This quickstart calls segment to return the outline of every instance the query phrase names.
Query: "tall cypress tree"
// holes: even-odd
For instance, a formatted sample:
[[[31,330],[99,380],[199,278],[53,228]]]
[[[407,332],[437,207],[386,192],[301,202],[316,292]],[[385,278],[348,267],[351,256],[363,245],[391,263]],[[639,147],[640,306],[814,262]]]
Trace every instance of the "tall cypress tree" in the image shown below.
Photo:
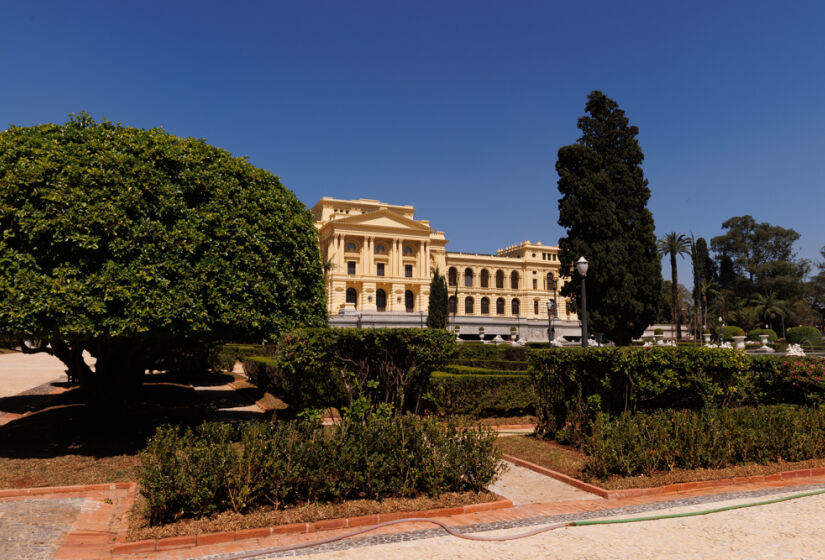
[[[572,298],[578,310],[582,279],[572,265],[582,255],[590,262],[586,283],[589,320],[593,331],[604,333],[617,344],[625,345],[642,334],[646,327],[654,322],[662,282],[660,261],[658,257],[653,217],[646,205],[650,194],[641,166],[644,156],[637,142],[638,128],[629,124],[625,114],[615,102],[598,90],[589,95],[585,109],[588,114],[577,121],[582,134],[577,143],[560,148],[556,168],[559,176],[558,187],[562,196],[559,202],[559,225],[567,229],[567,236],[559,241],[562,273],[570,279],[562,290],[562,295]]]
[[[436,267],[430,286],[430,294],[428,308],[427,324],[428,328],[437,328],[442,329],[446,328],[448,315],[448,291],[446,281]]]

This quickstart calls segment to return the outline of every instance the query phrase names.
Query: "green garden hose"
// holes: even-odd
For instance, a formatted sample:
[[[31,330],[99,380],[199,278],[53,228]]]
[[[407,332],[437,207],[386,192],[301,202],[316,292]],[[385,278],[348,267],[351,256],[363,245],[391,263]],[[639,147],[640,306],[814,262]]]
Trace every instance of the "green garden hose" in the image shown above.
[[[386,526],[411,522],[424,522],[437,525],[451,535],[462,539],[489,542],[501,542],[524,538],[564,527],[568,527],[630,523],[697,516],[778,503],[801,498],[825,494],[825,489],[767,500],[690,512],[617,519],[587,520],[559,522],[516,534],[500,536],[487,536],[462,533],[436,519],[426,518],[414,518],[400,519],[381,523],[367,527],[345,534],[309,542],[229,555],[226,560],[236,560],[249,559],[270,554],[295,550],[317,546],[353,537]]]

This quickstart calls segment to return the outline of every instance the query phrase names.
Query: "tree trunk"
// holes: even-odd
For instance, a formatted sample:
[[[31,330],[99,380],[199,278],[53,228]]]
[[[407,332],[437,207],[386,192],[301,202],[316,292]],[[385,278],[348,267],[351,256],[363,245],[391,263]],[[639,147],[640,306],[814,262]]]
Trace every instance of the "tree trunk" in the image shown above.
[[[676,252],[671,251],[670,257],[672,272],[672,310],[673,318],[676,328],[676,336],[677,342],[681,337],[681,323],[679,315],[678,296],[678,277],[676,257]]]

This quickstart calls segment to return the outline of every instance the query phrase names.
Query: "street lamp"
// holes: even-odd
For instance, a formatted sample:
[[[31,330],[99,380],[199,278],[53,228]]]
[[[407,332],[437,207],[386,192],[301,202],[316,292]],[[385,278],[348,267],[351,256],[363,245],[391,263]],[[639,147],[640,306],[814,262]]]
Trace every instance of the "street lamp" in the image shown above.
[[[553,343],[552,342],[555,338],[554,328],[553,323],[555,303],[555,300],[548,300],[546,303],[548,314],[548,326],[549,324],[548,332],[549,342]]]
[[[582,347],[588,347],[588,341],[587,311],[586,300],[586,276],[589,262],[582,256],[576,263],[576,268],[582,279],[582,310],[581,308],[582,316]]]

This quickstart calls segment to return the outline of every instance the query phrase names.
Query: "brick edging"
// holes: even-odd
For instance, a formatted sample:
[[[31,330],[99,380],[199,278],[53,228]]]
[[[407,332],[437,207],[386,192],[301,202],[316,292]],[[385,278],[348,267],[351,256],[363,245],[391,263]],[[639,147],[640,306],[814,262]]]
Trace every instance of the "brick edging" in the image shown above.
[[[333,519],[321,520],[315,522],[299,523],[222,532],[144,540],[128,543],[116,543],[111,550],[112,554],[125,554],[151,552],[184,548],[279,535],[312,533],[325,530],[364,527],[388,521],[416,517],[446,517],[470,513],[503,509],[513,507],[512,500],[501,499],[496,501],[446,508],[407,512],[398,512]]]
[[[528,469],[538,473],[555,479],[589,493],[597,495],[603,498],[610,498],[609,491],[584,482],[558,472],[535,464],[530,462],[507,454],[502,454],[504,459],[517,465]]]
[[[41,495],[47,494],[77,493],[82,492],[130,489],[137,484],[133,482],[120,482],[116,483],[109,483],[84,485],[49,487],[36,487],[16,489],[10,489],[0,490],[0,498]]]
[[[747,477],[735,477],[722,479],[687,482],[648,488],[635,488],[616,490],[606,490],[522,459],[504,453],[504,459],[518,465],[568,484],[607,499],[614,499],[675,493],[704,488],[782,481],[798,478],[809,478],[819,476],[825,476],[825,467],[778,472],[767,475],[758,475]]]

